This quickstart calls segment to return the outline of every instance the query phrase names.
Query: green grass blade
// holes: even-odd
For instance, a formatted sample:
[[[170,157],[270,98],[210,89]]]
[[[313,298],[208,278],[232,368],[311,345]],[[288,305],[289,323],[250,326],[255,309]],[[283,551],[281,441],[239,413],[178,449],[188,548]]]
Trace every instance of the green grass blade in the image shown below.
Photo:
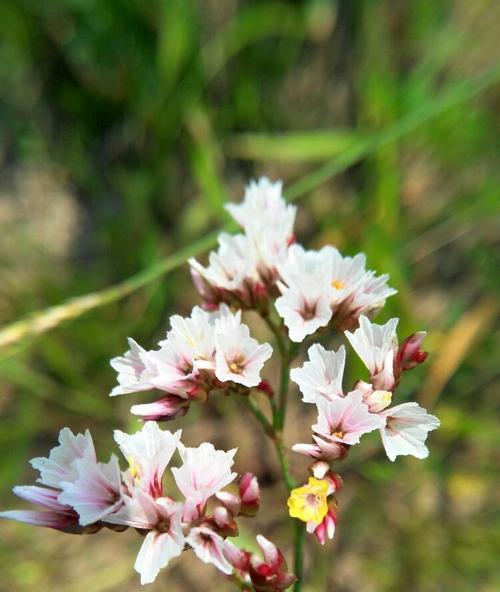
[[[234,230],[234,225],[229,223],[113,287],[72,299],[66,302],[32,314],[26,318],[8,325],[0,331],[0,349],[10,346],[28,337],[33,337],[54,328],[63,322],[74,319],[91,310],[118,300],[154,281],[182,265],[189,257],[198,255],[214,246],[220,230]],[[386,129],[372,134],[354,144],[342,154],[328,162],[289,187],[286,193],[287,199],[294,201],[383,146],[400,138],[432,120],[446,111],[471,99],[500,81],[500,67],[495,66],[475,78],[458,83],[435,100],[431,101]]]

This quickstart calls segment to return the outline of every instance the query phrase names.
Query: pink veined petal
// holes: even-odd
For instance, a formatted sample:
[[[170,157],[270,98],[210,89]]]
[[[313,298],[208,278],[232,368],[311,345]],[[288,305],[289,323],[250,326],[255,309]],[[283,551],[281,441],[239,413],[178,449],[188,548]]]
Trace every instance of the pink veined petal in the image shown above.
[[[169,533],[160,533],[156,531],[151,531],[146,536],[138,554],[134,567],[136,571],[141,575],[140,580],[142,585],[154,582],[160,570],[168,565],[171,559],[180,555],[184,547],[184,542],[173,536]]]

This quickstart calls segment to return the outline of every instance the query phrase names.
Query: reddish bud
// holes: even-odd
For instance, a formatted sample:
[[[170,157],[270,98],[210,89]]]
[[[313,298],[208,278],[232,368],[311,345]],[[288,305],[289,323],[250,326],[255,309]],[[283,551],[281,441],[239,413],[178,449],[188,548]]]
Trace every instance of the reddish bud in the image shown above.
[[[210,520],[219,534],[224,537],[232,536],[236,536],[238,533],[238,527],[233,517],[230,513],[225,507],[221,506],[217,506],[214,510],[213,515]]]
[[[291,586],[296,579],[295,575],[291,572],[287,572],[287,564],[281,551],[272,543],[263,536],[257,535],[257,542],[262,551],[264,558],[262,559],[255,554],[251,556],[250,563],[250,577],[254,587],[257,592],[278,592]]]
[[[426,335],[426,332],[418,332],[407,337],[399,349],[397,355],[397,362],[400,370],[406,371],[414,368],[418,364],[423,363],[426,359],[428,354],[420,349],[422,342]]]
[[[260,505],[260,490],[257,477],[251,473],[245,473],[241,479],[239,487],[239,491],[241,500],[241,509],[240,511],[241,515],[252,517],[257,513]]]
[[[274,395],[274,391],[270,383],[267,379],[265,379],[261,381],[257,387],[257,389],[269,396],[271,399]]]

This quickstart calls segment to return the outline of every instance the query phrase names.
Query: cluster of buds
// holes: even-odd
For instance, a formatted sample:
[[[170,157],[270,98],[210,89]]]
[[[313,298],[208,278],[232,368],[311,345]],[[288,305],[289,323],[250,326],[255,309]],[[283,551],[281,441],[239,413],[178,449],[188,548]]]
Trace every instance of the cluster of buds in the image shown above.
[[[364,434],[378,430],[390,461],[403,454],[425,459],[427,434],[439,426],[439,420],[413,401],[391,406],[397,388],[404,374],[425,360],[427,354],[420,349],[425,333],[414,333],[399,345],[396,334],[397,318],[381,326],[369,320],[396,291],[387,285],[388,277],[366,269],[365,255],[343,256],[333,245],[309,251],[295,242],[294,227],[296,208],[283,200],[281,184],[262,179],[247,186],[243,202],[226,206],[244,233],[236,235],[220,234],[218,251],[210,254],[207,268],[194,259],[189,261],[194,282],[202,297],[202,307],[195,306],[189,317],[171,316],[169,331],[155,350],[146,350],[130,338],[128,352],[110,361],[119,378],[111,396],[151,390],[162,393],[154,402],[132,406],[131,411],[145,423],[134,435],[115,430],[115,440],[129,465],[123,472],[115,455],[106,464],[98,461],[90,432],[75,435],[66,427],[60,432],[59,443],[46,458],[32,459],[32,466],[40,472],[39,485],[15,487],[14,493],[42,509],[0,512],[2,517],[72,533],[94,533],[104,527],[119,530],[134,527],[144,538],[135,565],[143,584],[154,581],[160,570],[185,550],[192,550],[201,561],[212,564],[246,591],[277,592],[290,587],[300,574],[289,573],[283,553],[262,535],[256,536],[261,555],[238,547],[228,539],[237,535],[239,518],[254,516],[260,505],[258,478],[248,472],[239,477],[232,469],[235,450],[221,451],[206,441],[191,449],[180,442],[181,432],[162,431],[156,422],[185,416],[192,401],[204,401],[213,393],[238,393],[250,397],[252,389],[261,390],[271,399],[278,395],[261,372],[274,351],[268,343],[258,343],[242,320],[242,310],[253,309],[263,317],[277,338],[282,359],[280,401],[271,401],[272,422],[251,400],[249,405],[282,455],[281,434],[285,417],[287,373],[298,386],[305,404],[316,405],[317,421],[312,427],[312,442],[295,444],[291,449],[312,459],[307,484],[292,489],[288,501],[289,515],[304,522],[306,530],[322,545],[334,536],[338,513],[336,494],[343,483],[331,464],[342,459]],[[309,347],[307,361],[290,371],[290,359],[298,350],[297,344],[330,325],[343,334],[368,369],[369,379],[356,381],[351,391],[343,389],[346,347],[331,352],[317,342]],[[164,489],[163,477],[176,452],[181,463],[170,470],[178,492]],[[283,468],[285,481],[291,481]]]

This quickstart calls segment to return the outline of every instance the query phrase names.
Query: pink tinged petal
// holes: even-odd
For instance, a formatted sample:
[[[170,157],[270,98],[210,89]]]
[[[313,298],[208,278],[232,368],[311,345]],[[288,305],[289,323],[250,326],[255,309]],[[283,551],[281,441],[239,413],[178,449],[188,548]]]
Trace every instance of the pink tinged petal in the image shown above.
[[[224,491],[221,491],[215,494],[215,496],[219,502],[221,502],[226,509],[234,516],[239,515],[241,508],[241,500],[239,497],[232,493]]]
[[[77,532],[83,530],[78,525],[78,519],[75,513],[64,513],[54,510],[39,511],[33,510],[15,510],[0,512],[0,518],[3,518],[37,526],[45,527],[68,532]]]
[[[32,467],[40,472],[40,476],[37,480],[38,482],[51,487],[59,488],[62,481],[71,481],[75,479],[77,475],[73,463],[77,459],[87,456],[91,459],[95,460],[96,456],[92,438],[88,430],[83,434],[73,434],[70,429],[66,427],[61,430],[59,434],[59,445],[53,448],[50,452],[48,458],[41,457],[32,459],[30,463]]]
[[[121,475],[117,458],[113,455],[108,463],[95,462],[87,458],[76,460],[74,464],[79,476],[74,483],[65,482],[61,483],[62,492],[58,498],[60,503],[70,506],[79,514],[81,526],[94,523],[117,510],[123,503],[121,488]]]
[[[152,530],[158,522],[160,514],[156,501],[147,493],[139,489],[134,489],[132,496],[124,496],[124,505],[104,519],[108,523],[125,525],[140,529]]]
[[[205,527],[192,528],[185,540],[190,545],[197,556],[203,562],[215,565],[219,570],[228,575],[233,572],[233,567],[224,555],[224,550],[225,542],[223,538],[210,529]]]
[[[140,404],[134,405],[129,409],[132,414],[140,416],[143,421],[169,421],[186,415],[190,405],[190,401],[175,395],[168,395],[155,402],[147,404]]]
[[[387,409],[380,414],[385,417],[387,421],[385,428],[381,430],[382,441],[388,457],[393,462],[397,456],[404,455],[411,455],[422,460],[430,454],[425,444],[429,432],[439,427],[440,423],[437,417],[427,413],[427,411],[414,402],[402,404],[392,408]]]
[[[54,490],[36,486],[17,486],[12,489],[15,495],[24,500],[39,506],[60,512],[69,512],[73,513],[70,507],[62,505],[58,500],[60,494],[60,490]]]
[[[157,531],[152,531],[147,534],[141,547],[134,566],[135,570],[140,574],[141,585],[148,584],[154,582],[160,570],[168,565],[171,559],[177,557],[182,553],[184,546],[184,540],[181,541],[169,533],[161,533]]]
[[[302,401],[309,403],[314,403],[321,398],[332,400],[343,395],[342,382],[345,364],[345,349],[342,345],[337,352],[333,351],[328,351],[319,344],[313,344],[308,351],[309,361],[306,361],[302,367],[292,369],[290,373],[291,379],[298,385],[303,396]]]
[[[119,383],[111,392],[109,396],[116,396],[146,390],[150,390],[152,387],[148,382],[142,379],[146,366],[142,356],[147,353],[140,345],[136,343],[133,339],[129,338],[128,341],[130,349],[122,356],[116,357],[111,360],[110,364],[114,370],[118,373],[117,379]]]

